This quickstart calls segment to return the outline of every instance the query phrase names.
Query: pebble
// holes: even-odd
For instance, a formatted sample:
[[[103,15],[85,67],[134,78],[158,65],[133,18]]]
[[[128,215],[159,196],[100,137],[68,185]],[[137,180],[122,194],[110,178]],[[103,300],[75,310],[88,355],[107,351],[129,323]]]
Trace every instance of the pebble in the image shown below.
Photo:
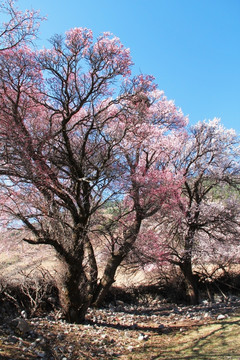
[[[43,358],[47,355],[46,354],[45,352],[40,352],[36,351],[35,353],[38,357]]]
[[[145,334],[141,333],[140,335],[139,333],[138,340],[143,341],[144,340],[148,340],[149,338],[149,336]]]

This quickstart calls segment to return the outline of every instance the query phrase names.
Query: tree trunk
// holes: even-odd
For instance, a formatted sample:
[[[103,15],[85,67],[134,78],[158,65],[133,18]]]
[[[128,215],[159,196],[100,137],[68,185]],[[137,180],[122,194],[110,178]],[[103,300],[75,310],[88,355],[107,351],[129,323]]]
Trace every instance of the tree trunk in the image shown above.
[[[185,283],[186,287],[186,294],[190,304],[193,305],[197,305],[199,302],[198,285],[197,280],[192,270],[192,265],[190,261],[185,261],[180,264],[180,267],[184,276]]]
[[[197,210],[194,217],[195,218],[195,222],[194,223],[190,223],[187,234],[185,238],[184,249],[184,255],[179,265],[181,269],[184,276],[186,288],[186,294],[190,304],[195,305],[199,303],[198,288],[198,283],[196,277],[193,273],[192,268],[192,254],[194,242],[195,233],[197,228],[196,224],[199,215],[199,211]]]
[[[123,259],[123,257],[119,255],[112,255],[109,259],[105,268],[105,270],[100,282],[97,287],[94,295],[92,305],[95,307],[99,307],[102,303],[106,296],[113,282],[114,284],[116,271]]]
[[[85,274],[84,270],[77,260],[75,264],[68,265],[68,272],[66,275],[62,285],[61,285],[59,293],[61,306],[65,317],[68,322],[73,323],[83,323],[85,320],[85,316],[88,309],[91,303],[92,299],[91,285],[88,280]]]
[[[88,280],[90,293],[93,294],[96,290],[97,286],[98,274],[98,268],[94,251],[93,247],[88,237],[88,236],[85,237],[84,250],[86,254],[85,256],[86,258],[86,263],[84,267],[85,273]]]

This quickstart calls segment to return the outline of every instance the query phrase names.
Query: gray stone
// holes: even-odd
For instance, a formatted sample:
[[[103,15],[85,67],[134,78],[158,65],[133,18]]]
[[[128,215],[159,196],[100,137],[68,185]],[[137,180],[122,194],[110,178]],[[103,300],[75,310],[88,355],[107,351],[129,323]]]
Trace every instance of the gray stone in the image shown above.
[[[20,333],[24,335],[28,332],[29,332],[31,328],[30,327],[29,323],[24,319],[23,318],[19,318],[18,321],[16,328],[18,329]]]
[[[36,352],[36,355],[41,358],[44,358],[46,355],[46,353],[44,352]]]
[[[138,340],[143,341],[144,340],[148,340],[149,338],[149,336],[145,334],[141,333],[138,337]]]

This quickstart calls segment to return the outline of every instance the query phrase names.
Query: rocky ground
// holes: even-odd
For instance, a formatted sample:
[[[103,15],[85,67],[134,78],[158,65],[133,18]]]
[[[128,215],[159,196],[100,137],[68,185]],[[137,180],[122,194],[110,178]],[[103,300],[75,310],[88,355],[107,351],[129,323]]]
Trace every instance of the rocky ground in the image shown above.
[[[7,360],[29,359],[60,360],[103,359],[107,360],[114,359],[139,359],[136,355],[140,349],[146,348],[147,359],[157,359],[155,355],[151,353],[151,345],[164,341],[174,332],[185,332],[191,327],[216,321],[222,321],[240,310],[240,298],[233,297],[224,302],[218,302],[211,304],[206,301],[197,306],[180,306],[152,301],[151,305],[141,305],[137,306],[126,304],[120,301],[98,310],[90,309],[87,315],[85,324],[78,325],[70,324],[59,318],[60,314],[52,313],[45,317],[37,317],[30,319],[24,319],[24,315],[13,319],[2,318],[0,328],[0,359]]]

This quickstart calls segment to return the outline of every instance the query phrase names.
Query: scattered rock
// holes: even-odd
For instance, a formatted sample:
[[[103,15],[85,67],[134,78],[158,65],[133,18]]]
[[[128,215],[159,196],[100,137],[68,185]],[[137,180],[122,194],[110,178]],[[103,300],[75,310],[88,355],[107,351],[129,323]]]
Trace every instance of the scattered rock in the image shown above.
[[[81,358],[85,359],[90,358],[109,359],[117,358],[121,355],[126,356],[137,349],[148,345],[147,341],[157,335],[164,336],[169,333],[179,331],[184,335],[189,326],[227,318],[230,313],[240,308],[240,299],[233,299],[223,303],[216,303],[212,304],[206,303],[195,306],[183,306],[165,303],[161,305],[157,303],[150,303],[147,305],[131,305],[124,303],[118,303],[107,308],[97,309],[89,309],[85,323],[80,325],[76,324],[69,324],[62,320],[49,315],[44,318],[37,317],[30,320],[23,319],[23,317],[15,318],[15,320],[0,324],[1,348],[5,346],[17,349],[19,355],[11,354],[12,359],[17,358],[33,358],[34,355],[37,359],[51,360],[55,359],[64,360],[68,360],[77,358]],[[21,337],[15,333],[16,328],[21,333]],[[120,306],[125,310],[117,311]]]
[[[145,334],[141,333],[140,333],[138,337],[138,340],[143,341],[144,340],[148,340],[149,338],[149,336]]]
[[[43,358],[47,355],[46,354],[45,352],[40,352],[36,351],[36,355],[41,358]]]
[[[24,319],[23,318],[19,318],[17,324],[16,328],[18,329],[20,333],[24,335],[31,330],[29,323]]]

